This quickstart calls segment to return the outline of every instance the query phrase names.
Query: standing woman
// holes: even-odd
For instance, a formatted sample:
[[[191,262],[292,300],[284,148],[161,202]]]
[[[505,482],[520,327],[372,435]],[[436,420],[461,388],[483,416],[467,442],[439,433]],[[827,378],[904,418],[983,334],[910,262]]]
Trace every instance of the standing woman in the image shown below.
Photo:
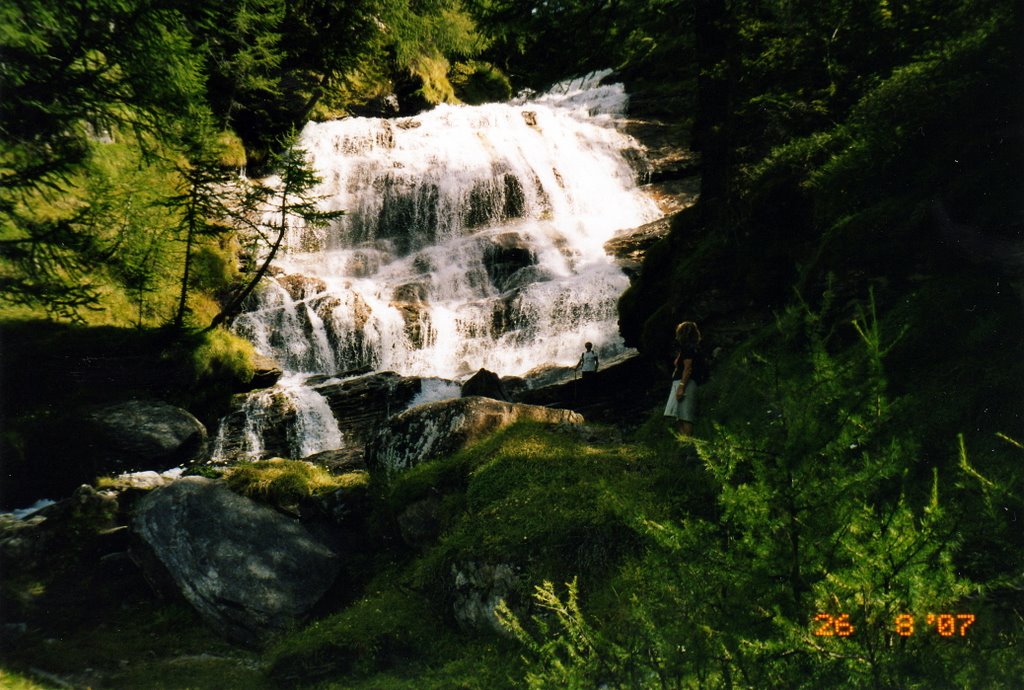
[[[686,436],[691,436],[697,407],[698,387],[704,380],[705,365],[700,347],[701,335],[696,323],[691,321],[684,321],[677,326],[675,333],[677,352],[674,362],[673,383],[665,410],[664,416],[676,418],[681,433]]]

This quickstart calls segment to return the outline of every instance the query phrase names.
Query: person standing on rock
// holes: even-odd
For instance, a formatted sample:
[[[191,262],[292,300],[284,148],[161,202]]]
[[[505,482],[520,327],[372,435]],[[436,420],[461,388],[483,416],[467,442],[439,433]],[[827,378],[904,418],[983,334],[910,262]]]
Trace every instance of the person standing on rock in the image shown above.
[[[585,342],[585,350],[582,354],[575,368],[581,370],[584,391],[589,392],[593,387],[594,381],[599,365],[599,358],[597,354],[593,349],[593,344],[590,342]]]
[[[699,386],[705,382],[707,369],[701,349],[701,336],[697,323],[690,321],[684,321],[677,326],[675,333],[677,352],[674,362],[673,382],[664,413],[665,417],[674,417],[677,421],[679,432],[685,436],[693,436],[693,425],[697,409]]]

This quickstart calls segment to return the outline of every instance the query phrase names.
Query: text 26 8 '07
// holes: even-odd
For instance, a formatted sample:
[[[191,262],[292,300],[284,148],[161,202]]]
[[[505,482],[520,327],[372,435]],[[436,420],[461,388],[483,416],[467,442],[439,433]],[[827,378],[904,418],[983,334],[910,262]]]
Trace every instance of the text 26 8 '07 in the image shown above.
[[[902,637],[909,637],[918,632],[935,632],[944,637],[965,637],[968,630],[975,621],[976,615],[967,613],[950,613],[936,614],[928,613],[924,618],[923,625],[912,614],[901,614],[896,616],[892,625],[892,630]],[[821,637],[851,637],[857,629],[851,622],[848,614],[833,614],[819,613],[813,619],[815,627],[814,635]]]

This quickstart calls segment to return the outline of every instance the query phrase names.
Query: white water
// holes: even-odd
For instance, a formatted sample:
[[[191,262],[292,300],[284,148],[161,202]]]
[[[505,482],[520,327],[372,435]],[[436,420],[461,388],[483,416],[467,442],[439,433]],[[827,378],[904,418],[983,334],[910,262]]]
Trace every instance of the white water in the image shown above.
[[[616,128],[628,102],[622,85],[596,86],[598,76],[563,84],[535,99],[480,106],[441,106],[415,117],[397,120],[358,118],[306,125],[300,142],[324,181],[318,190],[324,209],[343,209],[347,214],[328,229],[293,228],[274,264],[282,271],[259,291],[252,310],[239,317],[234,328],[290,372],[333,373],[365,365],[409,375],[458,379],[483,367],[503,375],[520,375],[543,365],[573,365],[587,340],[606,358],[624,350],[617,328],[616,302],[629,281],[604,253],[603,244],[618,230],[638,226],[659,216],[654,203],[638,190],[623,151],[638,145]],[[255,393],[250,400],[252,449],[258,449],[260,406],[270,401],[267,393]],[[303,452],[332,448],[337,439],[330,430],[299,443]],[[321,409],[305,429],[329,424]],[[290,397],[298,399],[297,376],[287,382]],[[451,385],[424,395],[453,394]]]

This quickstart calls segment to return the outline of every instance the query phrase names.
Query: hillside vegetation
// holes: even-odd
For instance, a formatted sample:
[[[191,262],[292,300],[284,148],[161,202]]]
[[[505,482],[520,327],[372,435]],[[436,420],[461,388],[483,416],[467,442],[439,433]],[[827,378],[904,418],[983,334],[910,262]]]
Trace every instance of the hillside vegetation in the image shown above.
[[[40,667],[96,687],[511,688],[1015,688],[1024,676],[1024,531],[1024,407],[1024,211],[1018,182],[1024,178],[1024,18],[1019,4],[999,0],[888,2],[567,2],[529,6],[499,0],[288,4],[269,0],[220,4],[87,0],[71,11],[38,0],[3,11],[5,99],[0,100],[0,274],[5,294],[5,374],[32,411],[4,428],[5,465],[31,436],[47,433],[62,381],[13,376],[43,342],[73,350],[136,354],[187,372],[167,395],[185,406],[210,410],[252,371],[242,347],[217,332],[198,336],[240,281],[233,235],[214,212],[188,225],[187,173],[271,159],[277,137],[307,116],[377,111],[392,90],[409,109],[456,98],[481,99],[614,61],[642,108],[692,124],[690,144],[701,154],[702,196],[651,250],[620,306],[620,330],[628,342],[659,363],[670,359],[674,323],[695,318],[718,354],[693,439],[676,438],[656,409],[640,428],[570,431],[517,424],[453,456],[430,461],[394,478],[355,479],[370,505],[364,542],[312,622],[253,652],[217,641],[181,603],[158,601],[89,563],[88,546],[107,525],[82,522],[82,548],[44,579],[4,579],[4,595],[35,627],[6,652],[0,679],[16,687],[52,687]],[[234,481],[266,499],[281,463],[245,469]],[[409,511],[429,510],[434,528],[409,538]],[[282,489],[291,501],[315,483],[308,476]],[[69,602],[85,613],[53,619]]]

